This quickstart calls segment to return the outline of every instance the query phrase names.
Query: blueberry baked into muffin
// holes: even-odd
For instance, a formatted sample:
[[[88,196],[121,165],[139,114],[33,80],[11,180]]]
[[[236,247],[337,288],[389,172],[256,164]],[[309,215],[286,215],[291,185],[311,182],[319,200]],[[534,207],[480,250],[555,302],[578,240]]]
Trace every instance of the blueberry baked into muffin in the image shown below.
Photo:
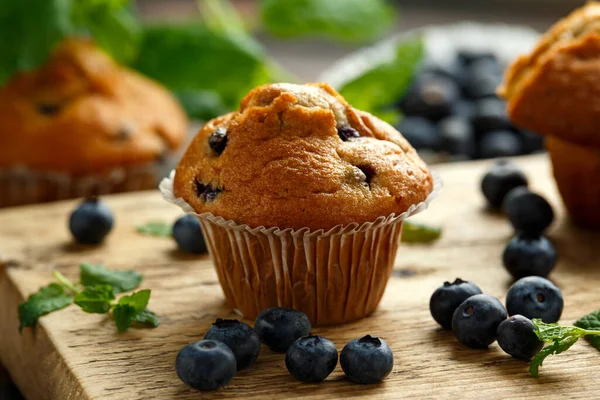
[[[187,131],[187,120],[183,111],[168,91],[149,79],[117,64],[89,41],[82,39],[71,39],[60,44],[41,68],[16,74],[0,91],[0,206],[56,200],[62,198],[155,188],[158,177],[157,162],[181,145]]]
[[[600,227],[600,136],[598,132],[600,117],[600,2],[590,2],[553,26],[541,39],[531,54],[518,58],[507,72],[503,85],[499,89],[499,94],[508,100],[508,114],[514,124],[546,136],[546,142],[553,164],[556,181],[564,201],[574,221],[584,225]]]
[[[228,303],[246,317],[253,318],[266,308],[280,306],[301,309],[316,325],[350,321],[367,315],[375,310],[392,270],[405,212],[423,208],[434,189],[434,181],[426,165],[399,132],[389,125],[367,113],[352,108],[342,97],[326,84],[295,85],[291,84],[272,84],[257,87],[242,100],[240,110],[209,121],[199,132],[178,165],[172,181],[164,182],[162,188],[166,198],[182,206],[184,210],[199,216]]]

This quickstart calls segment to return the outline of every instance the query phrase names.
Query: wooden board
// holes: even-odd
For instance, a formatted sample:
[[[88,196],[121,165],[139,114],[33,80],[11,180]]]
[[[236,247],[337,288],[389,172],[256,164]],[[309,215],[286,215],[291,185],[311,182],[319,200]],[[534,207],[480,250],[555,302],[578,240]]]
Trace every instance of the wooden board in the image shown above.
[[[255,398],[272,399],[308,397],[317,399],[349,397],[443,399],[490,399],[599,397],[600,383],[598,368],[600,353],[583,342],[565,354],[547,359],[538,380],[528,376],[528,364],[505,355],[495,343],[486,351],[469,350],[456,342],[451,333],[440,331],[428,313],[428,301],[432,291],[444,281],[459,277],[476,282],[485,292],[503,300],[511,281],[501,265],[500,254],[512,230],[503,217],[485,212],[478,182],[488,163],[468,163],[436,167],[445,182],[445,189],[429,210],[415,219],[444,225],[443,238],[434,245],[401,245],[394,272],[380,307],[372,317],[344,326],[314,329],[314,333],[333,339],[340,351],[348,340],[367,334],[383,336],[396,354],[393,374],[379,386],[360,386],[345,381],[339,365],[325,383],[313,385],[298,383],[287,373],[283,356],[264,349],[255,367],[239,373],[225,389],[202,396],[181,384],[174,371],[174,361],[179,348],[200,338],[216,317],[235,317],[227,307],[208,256],[190,257],[177,252],[173,240],[139,236],[132,226],[152,220],[174,220],[181,212],[161,199],[157,192],[122,195],[105,198],[116,213],[116,228],[105,245],[89,250],[71,245],[65,221],[75,202],[0,211],[0,254],[5,263],[0,272],[0,359],[28,399],[142,399]],[[53,267],[75,280],[80,261],[101,262],[114,269],[136,268],[145,275],[144,287],[153,289],[151,307],[163,320],[160,328],[117,334],[112,321],[104,316],[84,314],[75,306],[42,318],[36,332],[28,329],[20,336],[17,329],[17,306],[29,293],[50,282]],[[600,307],[600,235],[574,229],[564,217],[545,155],[516,160],[526,169],[535,189],[544,193],[560,214],[549,234],[559,250],[560,260],[552,279],[562,288],[565,299],[563,322],[568,323]]]

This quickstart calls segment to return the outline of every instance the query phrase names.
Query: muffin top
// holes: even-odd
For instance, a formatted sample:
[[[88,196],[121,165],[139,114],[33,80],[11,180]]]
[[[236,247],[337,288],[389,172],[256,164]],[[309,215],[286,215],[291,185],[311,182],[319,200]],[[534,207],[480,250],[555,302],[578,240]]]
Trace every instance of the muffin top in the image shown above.
[[[499,95],[508,100],[508,114],[515,125],[546,135],[556,136],[584,145],[600,146],[600,139],[597,122],[600,118],[600,24],[600,3],[591,2],[560,21],[544,34],[531,54],[519,57],[507,71],[503,84],[498,91]]]
[[[253,227],[328,229],[340,224],[372,222],[381,216],[403,213],[412,205],[424,201],[433,188],[433,180],[425,164],[401,134],[388,124],[367,113],[354,109],[336,92],[326,84],[297,85],[281,83],[257,87],[242,100],[240,110],[209,121],[197,134],[177,167],[174,182],[174,194],[183,199],[199,213],[209,212],[220,217]]]
[[[0,168],[21,165],[34,169],[66,172],[75,175],[97,172],[116,167],[153,161],[163,156],[168,150],[179,147],[186,135],[187,119],[182,109],[168,91],[149,79],[116,64],[111,58],[88,41],[71,39],[60,44],[51,55],[45,65],[36,70],[16,74],[0,91]]]

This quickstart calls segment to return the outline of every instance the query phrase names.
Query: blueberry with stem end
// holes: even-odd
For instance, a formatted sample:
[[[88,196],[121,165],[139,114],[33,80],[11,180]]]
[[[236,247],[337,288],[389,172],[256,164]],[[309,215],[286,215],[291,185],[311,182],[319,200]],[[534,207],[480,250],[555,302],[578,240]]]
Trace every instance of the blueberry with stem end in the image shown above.
[[[212,340],[202,340],[183,347],[178,354],[176,360],[176,371],[180,379],[187,385],[197,390],[204,391],[215,390],[226,385],[236,373],[236,359],[234,354],[228,346],[223,343]]]
[[[345,345],[340,355],[340,364],[346,376],[350,381],[361,384],[372,384],[379,383],[389,375],[393,369],[394,359],[393,354],[387,343],[383,339],[367,335],[361,338],[352,340]]]
[[[204,339],[219,341],[227,345],[233,352],[237,361],[237,371],[241,370],[250,366],[256,361],[259,355],[261,346],[258,334],[248,325],[237,320],[222,319],[218,318],[204,336]]]
[[[326,379],[336,367],[338,360],[338,353],[334,344],[328,339],[318,336],[308,336],[297,339],[287,350],[285,360],[286,366],[291,375],[297,379],[304,382],[314,383],[321,382]]]
[[[433,293],[430,299],[430,312],[435,321],[439,323],[444,329],[452,330],[452,321],[454,312],[460,304],[471,296],[482,293],[482,291],[473,283],[457,278],[453,283],[446,282]]]

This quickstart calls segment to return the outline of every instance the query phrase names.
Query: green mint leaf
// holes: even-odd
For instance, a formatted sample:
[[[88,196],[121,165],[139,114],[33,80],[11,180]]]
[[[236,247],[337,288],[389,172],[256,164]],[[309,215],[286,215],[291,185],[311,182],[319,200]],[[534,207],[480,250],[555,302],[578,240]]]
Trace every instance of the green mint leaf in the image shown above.
[[[94,265],[85,263],[80,265],[80,277],[81,283],[85,286],[92,286],[102,284],[111,285],[116,294],[132,290],[138,287],[142,281],[142,275],[134,270],[124,271],[115,271],[106,269],[103,265]]]
[[[151,327],[153,328],[158,327],[160,323],[158,317],[151,311],[146,308],[136,312],[133,317],[133,323],[140,326],[145,327]]]
[[[124,296],[119,299],[118,304],[121,305],[128,305],[134,308],[135,311],[143,311],[148,304],[151,294],[151,290],[145,289],[147,290],[142,290],[134,293],[128,296]]]
[[[588,330],[596,331],[596,330],[600,331],[600,309],[587,315],[583,317],[574,323],[575,326]],[[588,335],[584,337],[592,346],[599,350],[600,350],[600,336]]]
[[[350,104],[357,108],[371,113],[391,123],[397,122],[390,119],[398,114],[389,114],[389,107],[403,95],[410,85],[424,56],[424,47],[421,37],[400,43],[396,48],[394,57],[385,63],[376,64],[359,76],[347,82],[340,88],[340,92]]]
[[[134,317],[137,312],[133,306],[126,304],[117,304],[113,309],[112,313],[116,325],[119,332],[123,332],[127,330],[131,325],[133,321]]]
[[[88,286],[82,291],[76,294],[74,301],[75,304],[82,308],[83,311],[89,313],[94,313],[103,314],[108,312],[111,308],[111,303],[115,298],[112,285],[100,284],[93,286]]]
[[[567,350],[572,346],[579,340],[580,336],[567,336],[562,339],[555,340],[553,344],[545,347],[539,352],[535,355],[531,362],[530,368],[529,370],[531,375],[535,377],[539,377],[539,369],[542,365],[544,360],[549,356],[555,354],[559,354]]]
[[[220,115],[224,114],[230,110],[226,107],[220,95],[214,91],[206,90],[189,90],[181,90],[174,93],[190,118],[201,121],[207,121]]]
[[[396,18],[395,9],[385,0],[261,0],[260,5],[261,19],[265,28],[273,35],[281,37],[319,37],[346,42],[362,42],[378,38],[391,28]]]
[[[18,306],[18,310],[20,322],[20,330],[28,326],[34,326],[40,317],[49,313],[59,310],[68,306],[73,302],[73,297],[66,292],[64,287],[56,283],[51,284],[42,288],[37,292],[29,296],[27,300]]]
[[[438,239],[441,235],[441,228],[439,227],[424,224],[420,223],[416,223],[408,221],[404,221],[402,229],[402,236],[401,241],[407,243],[427,243],[432,242]]]
[[[539,339],[547,343],[552,343],[557,340],[561,340],[569,336],[583,337],[585,334],[585,330],[577,327],[571,326],[561,326],[555,323],[547,324],[540,320],[542,319],[535,319],[532,321],[536,327],[536,331],[535,332]]]
[[[158,237],[172,237],[172,225],[164,222],[154,221],[150,222],[136,226],[136,230],[140,233],[146,235]]]

